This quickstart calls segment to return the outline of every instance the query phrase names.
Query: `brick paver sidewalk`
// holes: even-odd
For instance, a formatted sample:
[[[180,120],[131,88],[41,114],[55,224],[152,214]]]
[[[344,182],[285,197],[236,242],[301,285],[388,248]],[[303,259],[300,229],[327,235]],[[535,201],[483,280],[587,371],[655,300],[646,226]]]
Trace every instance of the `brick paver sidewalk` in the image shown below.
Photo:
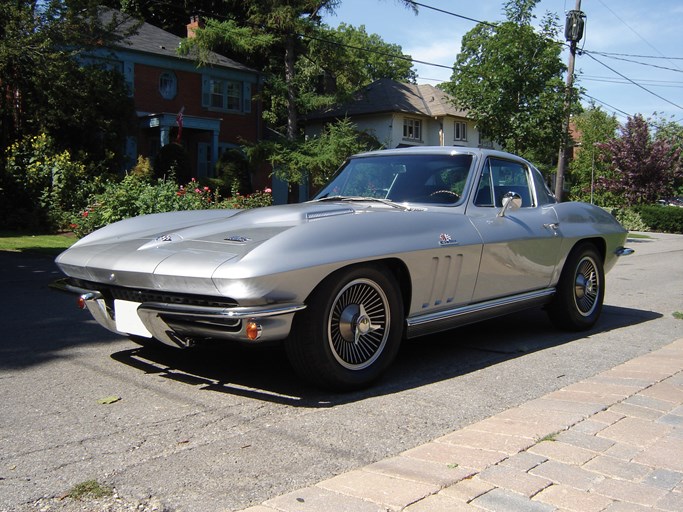
[[[412,512],[501,511],[539,512],[562,511],[592,512],[683,511],[683,343],[683,338],[663,348],[625,363],[605,372],[479,422],[396,456],[269,500],[244,512],[365,512],[398,511]]]

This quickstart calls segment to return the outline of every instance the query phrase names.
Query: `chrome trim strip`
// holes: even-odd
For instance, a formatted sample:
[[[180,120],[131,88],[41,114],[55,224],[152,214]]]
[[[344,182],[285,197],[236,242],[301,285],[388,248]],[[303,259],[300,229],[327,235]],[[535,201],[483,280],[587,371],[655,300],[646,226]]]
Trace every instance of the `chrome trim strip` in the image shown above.
[[[88,297],[84,297],[84,299],[89,300],[102,299],[103,295],[97,290],[88,289],[75,286],[69,283],[69,278],[64,278],[55,281],[49,284],[49,288],[50,287],[59,291],[81,295],[91,295]]]
[[[632,254],[636,251],[634,249],[623,247],[619,247],[615,252],[616,256],[627,256]]]
[[[509,306],[548,298],[555,294],[555,288],[549,288],[541,290],[483,302],[442,311],[425,314],[406,319],[408,328],[415,327],[434,322],[444,321],[497,309],[504,308]]]
[[[242,319],[261,318],[282,315],[291,314],[306,308],[306,304],[277,304],[261,306],[221,307],[199,306],[178,304],[146,302],[141,304],[138,310],[148,311],[160,314],[176,316],[188,316],[193,318],[214,319],[233,319],[238,320]]]

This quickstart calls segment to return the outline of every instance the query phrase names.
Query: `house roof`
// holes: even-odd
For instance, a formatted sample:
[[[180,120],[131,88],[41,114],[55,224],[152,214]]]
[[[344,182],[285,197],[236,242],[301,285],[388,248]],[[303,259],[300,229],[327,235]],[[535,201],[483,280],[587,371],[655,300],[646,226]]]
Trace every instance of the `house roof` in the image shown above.
[[[137,29],[135,33],[126,36],[114,45],[119,48],[171,58],[189,61],[196,61],[196,54],[182,55],[177,51],[183,38],[177,36],[153,25],[143,22]],[[105,26],[115,19],[117,23],[115,32],[122,35],[140,23],[138,19],[110,8],[101,8],[100,17]],[[231,59],[214,52],[210,52],[208,60],[210,65],[257,73],[257,71]]]
[[[352,100],[347,103],[313,113],[307,116],[308,119],[315,119],[334,118],[392,112],[396,112],[433,117],[441,117],[447,115],[459,117],[467,117],[467,112],[454,107],[452,96],[445,92],[431,85],[404,83],[389,79],[380,79],[363,88],[355,94]]]

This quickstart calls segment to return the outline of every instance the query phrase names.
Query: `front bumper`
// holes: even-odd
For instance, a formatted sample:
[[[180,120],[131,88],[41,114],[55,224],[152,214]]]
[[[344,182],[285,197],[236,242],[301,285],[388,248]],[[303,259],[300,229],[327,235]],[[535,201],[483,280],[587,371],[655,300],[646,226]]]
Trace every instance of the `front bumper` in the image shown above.
[[[119,334],[154,338],[170,346],[177,347],[189,347],[198,339],[220,339],[252,342],[256,341],[260,342],[285,339],[289,334],[294,314],[306,308],[306,304],[286,303],[253,306],[223,305],[203,305],[150,301],[135,302],[128,300],[115,299],[112,295],[94,288],[81,286],[73,283],[68,277],[50,284],[54,289],[79,295],[79,306],[87,309],[99,324],[111,331]],[[258,327],[258,335],[256,339],[248,334],[249,324]],[[125,315],[133,314],[138,318],[121,318]]]

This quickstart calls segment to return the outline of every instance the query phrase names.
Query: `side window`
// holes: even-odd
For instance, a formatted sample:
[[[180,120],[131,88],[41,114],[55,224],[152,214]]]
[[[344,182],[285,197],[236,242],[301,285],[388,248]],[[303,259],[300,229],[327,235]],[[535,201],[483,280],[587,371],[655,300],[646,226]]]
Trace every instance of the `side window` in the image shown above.
[[[493,158],[488,158],[480,180],[475,198],[475,206],[494,206],[498,208],[502,207],[502,198],[506,193],[511,192],[519,194],[522,199],[522,207],[534,206],[529,169],[521,163]]]

